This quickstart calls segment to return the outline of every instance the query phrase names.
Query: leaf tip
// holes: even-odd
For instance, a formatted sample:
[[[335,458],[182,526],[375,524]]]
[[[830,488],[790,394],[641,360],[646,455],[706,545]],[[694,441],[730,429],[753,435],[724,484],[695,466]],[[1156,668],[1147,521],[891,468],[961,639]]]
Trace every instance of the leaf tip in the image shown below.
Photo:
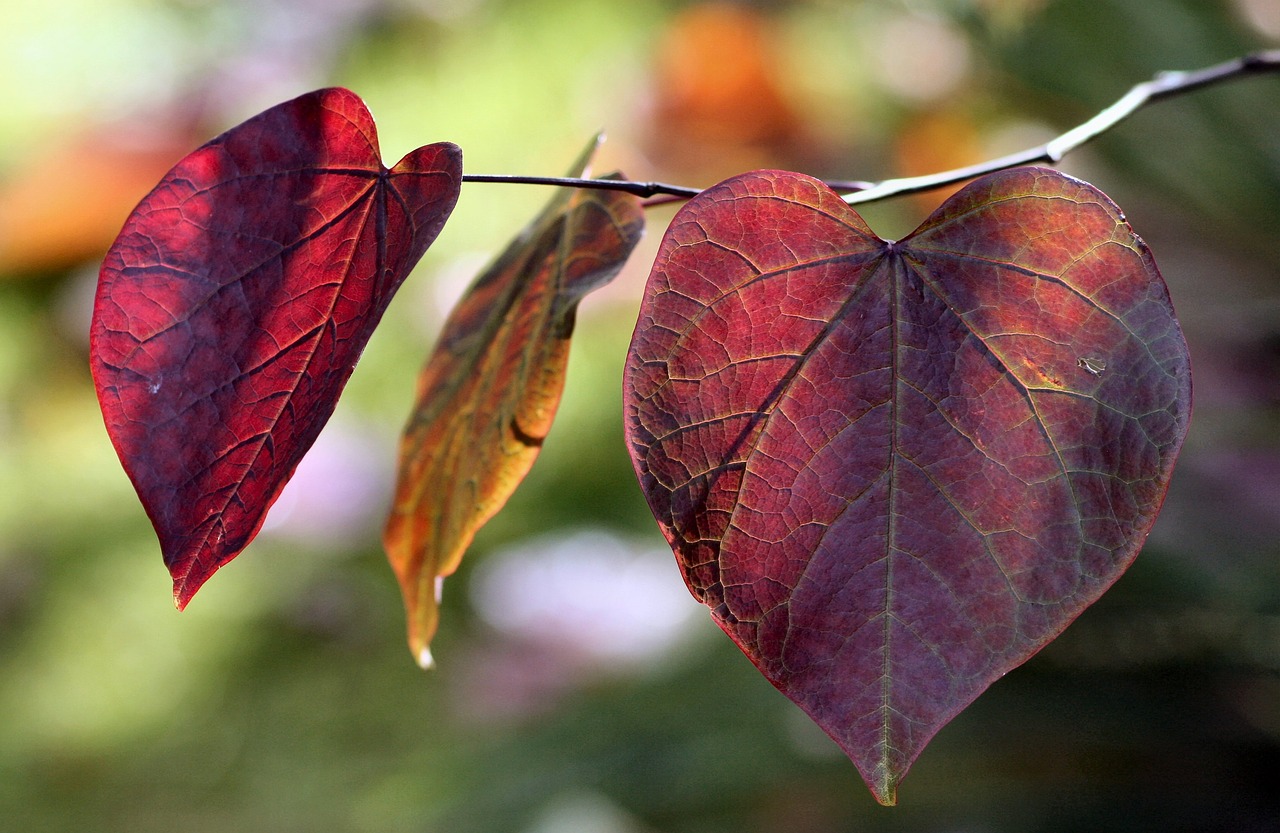
[[[425,624],[411,611],[410,615],[409,642],[410,651],[420,668],[424,670],[431,670],[435,668],[435,661],[430,648],[431,639],[434,635],[437,618],[435,609],[433,607],[429,621]]]
[[[901,778],[900,774],[895,773],[886,765],[880,765],[877,769],[872,778],[868,780],[868,785],[877,802],[883,806],[888,807],[897,806],[897,788]]]
[[[174,578],[173,591],[173,598],[176,609],[180,612],[184,610],[194,595],[200,585],[191,586],[187,575],[183,575]]]
[[[873,794],[878,802],[883,806],[888,807],[896,806],[897,802],[896,789],[896,785],[884,785],[880,788],[885,790],[883,793],[878,790],[873,790]]]

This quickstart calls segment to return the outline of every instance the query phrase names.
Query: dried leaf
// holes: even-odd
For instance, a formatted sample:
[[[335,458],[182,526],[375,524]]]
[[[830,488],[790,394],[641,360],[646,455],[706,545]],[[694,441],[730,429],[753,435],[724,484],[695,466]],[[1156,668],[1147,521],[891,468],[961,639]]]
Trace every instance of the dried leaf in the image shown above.
[[[429,646],[438,626],[439,586],[456,568],[478,529],[500,509],[530,469],[551,426],[561,396],[575,312],[581,297],[615,277],[642,234],[643,216],[637,197],[610,191],[561,189],[538,218],[483,272],[452,312],[419,380],[418,399],[402,440],[396,498],[384,535],[384,546],[401,585],[407,611],[410,649],[423,667],[431,665]],[[582,175],[599,141],[595,141],[570,174]]]

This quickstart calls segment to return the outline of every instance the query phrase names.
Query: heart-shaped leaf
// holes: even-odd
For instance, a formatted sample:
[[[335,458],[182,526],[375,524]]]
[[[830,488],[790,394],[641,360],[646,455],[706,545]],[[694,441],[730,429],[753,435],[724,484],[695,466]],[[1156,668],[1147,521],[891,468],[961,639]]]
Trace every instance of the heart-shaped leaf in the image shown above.
[[[173,577],[175,601],[182,609],[205,580],[246,546],[261,527],[265,514],[328,419],[361,352],[395,291],[435,238],[456,203],[461,181],[461,152],[445,142],[415,149],[389,171],[380,160],[374,122],[362,102],[350,91],[335,88],[313,92],[267,110],[209,142],[179,162],[133,212],[103,262],[91,328],[91,365],[108,432],[160,539],[164,559]]]
[[[798,173],[756,172],[725,181],[685,205],[667,232],[646,290],[625,376],[627,436],[641,485],[695,596],[770,681],[811,715],[847,752],[881,803],[894,803],[898,783],[928,740],[992,682],[1036,653],[1114,582],[1134,558],[1157,515],[1190,415],[1190,373],[1186,348],[1159,271],[1116,207],[1097,189],[1050,169],[1020,169],[988,176],[959,192],[902,242],[883,242],[829,188]]]
[[[641,236],[644,216],[637,197],[613,191],[561,189],[546,208],[477,279],[451,314],[420,376],[417,402],[403,437],[396,498],[384,536],[385,549],[401,584],[407,611],[410,648],[423,666],[431,665],[430,642],[437,628],[440,582],[454,572],[478,529],[501,508],[530,469],[551,426],[562,392],[575,312],[581,297],[615,277]],[[583,176],[600,139],[594,140],[569,174]]]

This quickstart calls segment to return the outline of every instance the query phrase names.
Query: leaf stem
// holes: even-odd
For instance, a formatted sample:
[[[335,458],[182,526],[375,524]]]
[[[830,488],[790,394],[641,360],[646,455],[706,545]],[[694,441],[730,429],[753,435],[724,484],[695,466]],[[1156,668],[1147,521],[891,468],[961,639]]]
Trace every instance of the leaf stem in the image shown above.
[[[1136,85],[1117,101],[1087,121],[1043,144],[991,160],[929,175],[889,179],[878,182],[854,181],[828,181],[828,186],[845,194],[844,201],[849,204],[860,204],[929,190],[961,182],[1001,170],[1037,163],[1057,164],[1069,153],[1107,131],[1149,103],[1240,77],[1280,71],[1280,50],[1264,50],[1198,70],[1160,72],[1150,80]],[[701,189],[664,183],[609,179],[504,175],[464,174],[463,182],[477,182],[542,185],[620,191],[644,198],[648,207],[689,199],[701,193]]]

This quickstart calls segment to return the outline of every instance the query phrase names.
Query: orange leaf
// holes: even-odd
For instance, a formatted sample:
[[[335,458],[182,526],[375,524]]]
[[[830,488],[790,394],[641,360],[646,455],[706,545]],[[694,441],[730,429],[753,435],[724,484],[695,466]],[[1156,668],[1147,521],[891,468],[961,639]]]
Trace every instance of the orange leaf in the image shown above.
[[[419,380],[418,399],[402,439],[396,497],[384,535],[384,546],[400,583],[406,605],[410,648],[423,667],[431,665],[429,645],[438,625],[439,588],[443,578],[453,573],[478,529],[500,509],[530,469],[549,430],[561,396],[575,311],[580,298],[615,277],[643,233],[643,215],[638,198],[617,192],[562,188],[544,210],[478,278],[453,310]],[[570,174],[583,175],[599,142],[595,139]]]

